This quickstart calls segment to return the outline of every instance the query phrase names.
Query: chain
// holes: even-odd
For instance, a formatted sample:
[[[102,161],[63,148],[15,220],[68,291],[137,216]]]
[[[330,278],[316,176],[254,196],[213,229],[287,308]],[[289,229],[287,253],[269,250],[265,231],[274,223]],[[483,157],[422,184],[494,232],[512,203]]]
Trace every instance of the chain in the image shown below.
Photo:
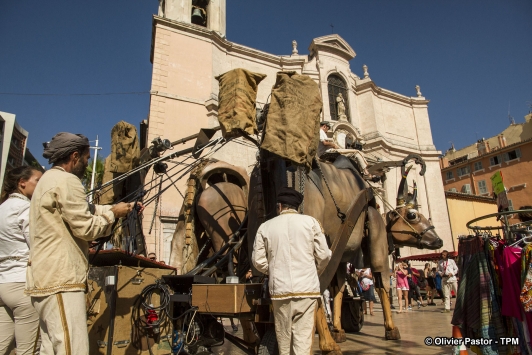
[[[319,160],[316,158],[315,158],[320,172],[326,185],[330,195],[336,208],[337,212],[337,215],[341,220],[343,224],[347,216],[343,213],[342,213],[334,197],[328,182],[322,170]]]
[[[199,252],[196,258],[194,265],[194,267],[197,266],[199,259],[206,247],[211,244],[212,240],[210,237],[205,243],[201,250]],[[185,265],[188,260],[188,257],[187,260],[186,259],[185,263]],[[201,240],[201,237],[200,238]]]
[[[299,176],[299,192],[304,196],[305,191],[306,175],[302,167],[300,167],[298,168]],[[304,197],[303,200],[300,206],[300,213],[303,214],[304,214]],[[295,173],[294,175],[294,181],[295,179]]]
[[[154,209],[154,211],[148,234],[151,235],[151,234],[155,221],[157,210],[159,204],[160,198],[161,193],[162,183],[163,176],[161,174],[160,178],[159,187],[159,191],[157,195],[155,204]]]

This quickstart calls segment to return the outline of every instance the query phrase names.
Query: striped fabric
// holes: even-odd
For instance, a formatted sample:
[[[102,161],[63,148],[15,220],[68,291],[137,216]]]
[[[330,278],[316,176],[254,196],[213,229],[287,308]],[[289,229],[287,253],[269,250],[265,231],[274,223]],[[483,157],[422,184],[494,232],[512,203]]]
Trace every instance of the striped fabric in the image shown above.
[[[451,324],[461,327],[463,337],[497,339],[506,336],[505,326],[503,318],[495,291],[494,278],[496,274],[493,265],[489,259],[490,247],[482,238],[476,237],[471,239],[461,240],[459,244],[458,254],[459,258],[458,266],[459,270],[459,286],[456,301],[456,305]],[[480,346],[480,353],[485,355],[508,354],[507,346],[494,344]]]

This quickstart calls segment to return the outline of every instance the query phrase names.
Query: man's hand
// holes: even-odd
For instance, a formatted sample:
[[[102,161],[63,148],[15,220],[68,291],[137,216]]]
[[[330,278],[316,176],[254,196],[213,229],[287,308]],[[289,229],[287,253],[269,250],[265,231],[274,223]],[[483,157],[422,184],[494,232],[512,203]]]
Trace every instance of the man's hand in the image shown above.
[[[117,204],[112,206],[111,210],[116,218],[119,218],[126,217],[129,212],[132,211],[134,204],[130,203],[121,202]]]
[[[138,212],[139,215],[143,212],[144,208],[145,208],[141,202],[137,202],[136,204],[136,208]]]

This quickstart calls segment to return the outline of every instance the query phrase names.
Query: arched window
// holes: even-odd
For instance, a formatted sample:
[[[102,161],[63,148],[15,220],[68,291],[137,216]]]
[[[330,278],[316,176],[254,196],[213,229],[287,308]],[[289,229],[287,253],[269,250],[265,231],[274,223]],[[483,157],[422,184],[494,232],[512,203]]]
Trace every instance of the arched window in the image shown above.
[[[349,106],[348,101],[347,86],[344,80],[340,76],[333,74],[328,77],[328,91],[331,120],[339,120],[339,103],[337,99],[339,94],[341,94],[343,98],[343,102],[345,106],[345,114],[347,117],[348,122],[349,120]]]

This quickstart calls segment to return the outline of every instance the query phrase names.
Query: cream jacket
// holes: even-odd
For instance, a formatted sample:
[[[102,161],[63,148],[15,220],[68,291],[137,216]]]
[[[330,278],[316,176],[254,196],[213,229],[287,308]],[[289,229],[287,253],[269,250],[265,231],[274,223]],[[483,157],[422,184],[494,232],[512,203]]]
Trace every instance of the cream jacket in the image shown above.
[[[77,291],[85,291],[86,287],[88,268],[88,241],[92,241],[109,233],[115,218],[110,206],[95,206],[94,215],[90,213],[84,190],[79,178],[59,168],[52,168],[42,176],[33,194],[30,206],[30,259],[28,263],[26,285],[26,293],[32,296],[46,296],[60,292]]]
[[[259,228],[255,239],[252,260],[253,264],[258,271],[269,275],[269,291],[272,299],[303,298],[320,298],[320,288],[318,273],[325,268],[331,257],[331,252],[328,247],[322,228],[318,221],[312,217],[300,214],[293,210],[286,210],[280,215],[262,224]]]

